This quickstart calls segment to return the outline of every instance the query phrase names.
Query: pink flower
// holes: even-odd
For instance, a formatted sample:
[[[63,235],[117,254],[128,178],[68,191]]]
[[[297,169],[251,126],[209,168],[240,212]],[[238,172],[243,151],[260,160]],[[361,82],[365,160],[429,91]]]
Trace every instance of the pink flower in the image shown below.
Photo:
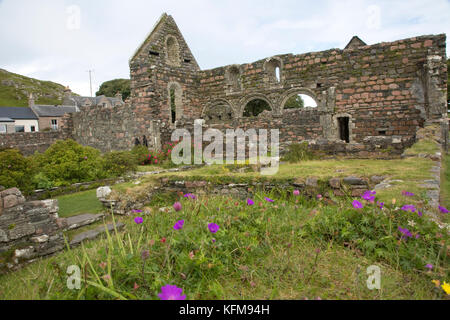
[[[175,229],[173,230],[181,230],[183,228],[184,224],[185,221],[183,220],[178,221],[176,224],[175,224],[173,228]]]
[[[253,206],[255,204],[253,200],[251,199],[247,199],[247,205],[249,206]]]
[[[183,290],[173,285],[167,285],[161,288],[161,293],[159,294],[158,295],[161,300],[184,300],[186,299],[186,295],[182,295]]]
[[[295,196],[299,196],[300,195],[300,191],[298,190],[294,190],[293,195]]]
[[[210,223],[208,226],[209,229],[211,233],[217,233],[220,228],[220,226],[214,223]]]
[[[138,225],[143,223],[143,218],[141,217],[136,217],[134,220],[137,225],[138,223]]]
[[[363,206],[359,201],[355,200],[354,200],[352,204],[355,209],[362,209],[363,207]]]
[[[180,202],[176,202],[173,206],[173,208],[174,208],[176,212],[178,212],[182,210],[182,204]]]

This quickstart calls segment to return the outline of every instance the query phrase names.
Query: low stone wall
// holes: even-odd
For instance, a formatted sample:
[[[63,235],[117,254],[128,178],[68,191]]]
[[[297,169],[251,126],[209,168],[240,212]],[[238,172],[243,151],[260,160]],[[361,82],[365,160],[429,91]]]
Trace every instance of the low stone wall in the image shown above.
[[[0,272],[14,269],[39,257],[50,255],[64,248],[64,240],[62,232],[58,224],[58,204],[57,200],[34,201],[27,202],[21,193],[17,188],[0,191]]]
[[[58,140],[63,140],[67,138],[67,135],[62,131],[54,131],[50,132],[40,132],[18,133],[4,134],[0,135],[0,149],[8,149],[10,148],[19,150],[26,156],[32,155],[36,152],[43,152],[49,148],[52,144]]]

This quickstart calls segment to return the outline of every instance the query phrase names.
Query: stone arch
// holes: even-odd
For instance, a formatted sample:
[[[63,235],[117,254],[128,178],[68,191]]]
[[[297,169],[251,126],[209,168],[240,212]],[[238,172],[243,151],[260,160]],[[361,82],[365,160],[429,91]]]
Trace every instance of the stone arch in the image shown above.
[[[183,117],[183,90],[181,86],[178,82],[169,82],[167,87],[168,99],[168,104],[169,122],[172,124]]]
[[[278,57],[273,57],[266,59],[266,60],[264,64],[264,68],[269,84],[275,85],[280,84],[282,84],[284,81],[283,67],[284,67],[282,59]],[[279,72],[278,76],[277,74],[277,69]]]
[[[202,119],[204,119],[206,123],[214,123],[228,121],[232,121],[235,117],[235,111],[231,104],[227,100],[223,99],[217,99],[207,104],[204,108],[202,112]]]
[[[244,117],[244,115],[245,109],[248,104],[249,103],[254,100],[261,100],[265,101],[268,105],[270,109],[270,112],[274,112],[275,111],[274,106],[271,100],[264,95],[262,94],[254,94],[243,98],[240,102],[240,106],[239,115],[240,117]]]
[[[238,65],[232,65],[227,68],[225,78],[226,76],[226,80],[229,93],[238,92],[242,90],[241,71]]]
[[[166,61],[169,65],[176,66],[180,66],[180,49],[178,41],[176,37],[172,35],[168,35],[166,38],[165,42],[166,56]]]
[[[280,105],[280,110],[282,113],[285,108],[285,106],[289,99],[296,95],[306,95],[313,99],[318,107],[314,107],[314,110],[318,109],[320,105],[320,101],[315,93],[311,90],[307,88],[295,88],[288,90],[284,95],[283,93],[282,99]]]

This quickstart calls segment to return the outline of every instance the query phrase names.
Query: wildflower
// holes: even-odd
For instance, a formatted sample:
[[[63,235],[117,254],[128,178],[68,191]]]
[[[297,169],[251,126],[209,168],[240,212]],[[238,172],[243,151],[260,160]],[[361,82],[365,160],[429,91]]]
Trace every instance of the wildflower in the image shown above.
[[[147,250],[143,250],[141,253],[141,259],[144,260],[148,259],[150,255],[150,252]]]
[[[166,243],[166,238],[164,237],[160,240],[161,242],[162,243]]]
[[[428,264],[424,267],[430,270],[430,272],[433,268],[433,265],[432,264]]]
[[[107,263],[106,262],[102,262],[99,264],[100,268],[105,269],[107,267]]]
[[[395,205],[396,203],[396,199],[394,199],[396,198],[392,199],[392,204]]]
[[[193,252],[192,251],[189,253],[189,257],[192,261],[193,260],[195,256]]]
[[[295,195],[293,196],[299,196],[300,195],[300,191],[298,190],[294,190],[293,194]]]
[[[189,193],[184,195],[185,198],[189,198],[195,200],[196,198],[197,197],[193,194]]]
[[[172,285],[167,285],[161,288],[161,293],[159,294],[158,295],[161,300],[185,300],[186,296],[182,294],[182,289]]]
[[[269,202],[273,203],[275,201],[267,197],[265,197],[265,199],[268,203]]]
[[[382,202],[377,202],[377,204],[381,210],[382,209],[384,208],[384,203]]]
[[[86,156],[85,155],[84,160],[88,160],[88,157]]]
[[[136,217],[134,220],[137,225],[138,223],[138,225],[143,223],[143,218],[141,217]]]
[[[210,223],[208,226],[209,229],[211,233],[217,233],[218,229],[219,231],[220,226],[214,223]]]
[[[212,239],[212,243],[215,243],[216,241],[216,239]]]
[[[409,192],[405,191],[402,191],[402,195],[405,196],[410,196],[408,197],[414,196],[414,193]]]
[[[440,281],[438,280],[433,280],[430,282],[434,283],[437,288],[441,287],[440,286]]]
[[[374,191],[366,191],[362,196],[363,199],[365,200],[373,203],[375,199],[376,192]]]
[[[362,209],[363,207],[363,206],[359,201],[355,200],[354,200],[352,204],[355,209]]]
[[[109,281],[111,278],[112,277],[108,274],[107,274],[102,277],[105,281]]]
[[[444,281],[444,283],[445,284],[441,285],[442,289],[446,292],[447,295],[450,295],[450,284],[449,284]]]
[[[155,240],[153,239],[151,239],[149,243],[151,247],[152,246],[155,244]]]
[[[136,213],[141,213],[144,211],[140,210],[134,210],[131,212]]]
[[[253,206],[255,204],[253,200],[251,199],[247,199],[247,205],[249,206]]]
[[[423,216],[423,213],[420,211],[418,211],[418,216],[421,217]]]
[[[415,227],[416,223],[414,221],[410,220],[409,219],[408,224],[409,226],[414,227]]]
[[[324,197],[320,194],[318,194],[317,197],[318,200],[320,200]]]
[[[183,220],[178,221],[176,224],[175,224],[173,228],[176,230],[181,230],[183,227],[185,221]]]
[[[180,202],[176,202],[173,206],[173,208],[174,208],[176,212],[178,212],[182,210],[182,206]]]
[[[410,211],[414,213],[416,210],[415,206],[413,205],[404,205],[401,209],[401,210],[406,212]]]
[[[448,212],[450,211],[445,208],[441,206],[439,206],[439,209],[441,213],[445,214],[450,213]]]
[[[140,286],[139,286],[135,281],[134,286],[133,288],[136,292],[137,288],[138,290]]]
[[[412,235],[410,231],[406,228],[402,228],[400,227],[398,228],[401,233],[403,234],[402,239],[405,238],[412,237]]]

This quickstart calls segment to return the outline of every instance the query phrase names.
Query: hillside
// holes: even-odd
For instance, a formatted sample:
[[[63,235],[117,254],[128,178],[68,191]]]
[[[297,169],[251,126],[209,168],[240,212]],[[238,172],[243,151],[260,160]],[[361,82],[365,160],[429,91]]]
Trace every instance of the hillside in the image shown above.
[[[0,106],[11,106],[24,107],[28,106],[28,98],[30,93],[34,94],[36,104],[53,105],[61,104],[65,86],[49,81],[43,81],[35,79],[12,73],[2,69],[0,69]]]

